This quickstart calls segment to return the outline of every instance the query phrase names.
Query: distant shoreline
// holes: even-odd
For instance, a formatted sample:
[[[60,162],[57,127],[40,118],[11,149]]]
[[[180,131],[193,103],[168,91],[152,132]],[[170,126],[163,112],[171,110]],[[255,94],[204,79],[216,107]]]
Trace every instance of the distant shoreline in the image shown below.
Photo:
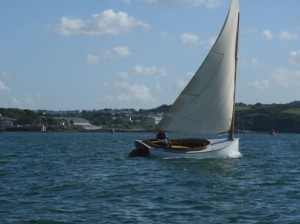
[[[50,133],[71,132],[96,132],[121,132],[147,132],[151,133],[156,131],[144,129],[135,129],[109,128],[89,129],[85,129],[81,127],[71,127],[65,128],[51,127],[47,127],[47,131],[45,131]],[[2,131],[11,132],[42,132],[41,129],[42,128],[37,126],[35,127],[26,127],[22,126],[24,127],[9,127]]]
[[[57,128],[58,127],[53,128],[49,127],[46,132],[48,133],[74,133],[78,132],[85,133],[153,133],[157,132],[155,130],[139,129],[135,129],[115,128],[103,128],[92,130],[94,129],[85,129],[81,127]],[[9,128],[4,129],[6,130],[2,130],[2,132],[37,132],[46,133],[42,132],[40,127],[11,127]],[[268,134],[268,132],[261,132],[245,130],[239,130],[241,131],[236,131],[235,134]],[[298,134],[300,133],[294,132],[280,132],[276,134]]]

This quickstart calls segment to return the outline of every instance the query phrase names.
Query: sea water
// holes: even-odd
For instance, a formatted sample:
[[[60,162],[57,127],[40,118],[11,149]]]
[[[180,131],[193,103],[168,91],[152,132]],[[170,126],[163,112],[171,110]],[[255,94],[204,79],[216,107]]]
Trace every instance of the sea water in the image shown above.
[[[215,159],[170,159],[146,158],[128,158],[128,153],[134,148],[133,141],[140,138],[153,137],[154,133],[42,133],[0,132],[0,223],[244,223],[300,223],[300,134],[279,134],[272,136],[265,134],[239,134],[241,155],[237,158]]]

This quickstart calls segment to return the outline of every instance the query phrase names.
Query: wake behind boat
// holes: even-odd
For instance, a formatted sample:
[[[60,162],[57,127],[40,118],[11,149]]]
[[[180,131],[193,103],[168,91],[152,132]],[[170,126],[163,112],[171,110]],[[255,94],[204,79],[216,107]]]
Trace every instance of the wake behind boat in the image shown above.
[[[170,132],[194,134],[211,134],[228,133],[228,138],[222,139],[170,139],[169,144],[165,144],[165,140],[153,139],[135,140],[136,149],[130,153],[130,156],[150,155],[161,157],[205,158],[213,158],[228,157],[234,154],[239,154],[239,139],[234,138],[234,123],[237,65],[238,32],[239,30],[239,0],[232,0],[230,9],[222,29],[216,41],[205,59],[196,73],[172,105],[168,113],[164,113],[163,117],[155,129]]]

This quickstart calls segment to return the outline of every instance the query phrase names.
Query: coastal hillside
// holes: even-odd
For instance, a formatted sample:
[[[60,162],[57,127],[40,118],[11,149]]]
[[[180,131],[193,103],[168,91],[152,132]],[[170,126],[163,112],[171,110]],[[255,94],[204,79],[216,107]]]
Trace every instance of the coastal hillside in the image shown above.
[[[76,124],[77,118],[85,119],[89,125],[99,127],[103,130],[111,129],[113,128],[131,130],[145,130],[149,129],[149,117],[160,116],[171,107],[168,105],[163,105],[156,108],[135,110],[136,109],[117,109],[119,110],[108,109],[94,110],[90,111],[86,110],[80,111],[76,110],[72,111],[52,111],[40,110],[34,111],[26,109],[8,108],[0,108],[0,126],[1,130],[40,130],[41,125],[46,125],[52,131],[62,130],[62,123],[67,124],[63,129],[70,131],[78,131],[82,130]],[[291,133],[300,133],[300,100],[285,104],[263,104],[259,103],[252,105],[253,104],[236,103],[235,124],[236,130],[243,132],[268,132],[270,128],[274,128],[276,132]]]
[[[258,103],[254,105],[248,105],[241,103],[236,104],[236,112],[235,117],[236,121],[236,128],[239,130],[253,131],[260,132],[267,132],[270,128],[274,128],[277,132],[281,132],[300,133],[300,101],[296,101],[286,104],[262,104]]]

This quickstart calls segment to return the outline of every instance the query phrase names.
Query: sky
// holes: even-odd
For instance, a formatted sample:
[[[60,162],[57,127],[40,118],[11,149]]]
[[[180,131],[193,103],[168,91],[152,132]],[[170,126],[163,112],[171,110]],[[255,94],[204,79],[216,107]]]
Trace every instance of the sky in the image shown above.
[[[107,108],[120,109],[128,108],[139,109],[155,108],[163,104],[171,105],[205,58],[223,25],[230,6],[230,0],[50,0],[0,0],[0,107],[8,108],[58,110],[94,110]],[[240,0],[240,22],[238,64],[237,91],[236,101],[248,104],[263,103],[288,103],[300,99],[300,0]]]

